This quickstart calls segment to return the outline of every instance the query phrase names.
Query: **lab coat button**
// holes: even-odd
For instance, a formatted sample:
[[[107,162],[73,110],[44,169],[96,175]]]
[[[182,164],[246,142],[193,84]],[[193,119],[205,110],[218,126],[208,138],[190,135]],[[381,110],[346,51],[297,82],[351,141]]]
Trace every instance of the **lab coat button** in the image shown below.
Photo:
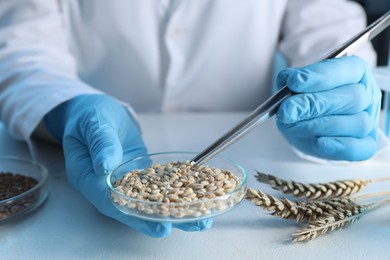
[[[170,33],[173,38],[177,38],[182,36],[186,33],[185,29],[181,28],[183,27],[177,26],[173,26],[172,30],[171,28],[171,33]]]
[[[176,112],[177,112],[178,108],[174,105],[170,104],[172,105],[166,105],[164,111],[165,112],[169,113]]]

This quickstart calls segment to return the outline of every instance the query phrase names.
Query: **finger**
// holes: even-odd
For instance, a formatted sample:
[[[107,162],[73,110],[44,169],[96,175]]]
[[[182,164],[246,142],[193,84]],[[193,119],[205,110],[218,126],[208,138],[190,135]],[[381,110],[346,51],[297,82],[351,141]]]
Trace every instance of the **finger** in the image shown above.
[[[100,175],[104,175],[115,169],[121,162],[123,157],[123,151],[121,142],[115,129],[108,125],[105,125],[98,127],[95,126],[95,129],[91,129],[86,133],[85,140],[88,145],[91,156],[94,169],[96,174]]]
[[[121,212],[113,206],[108,196],[109,196],[106,180],[106,176],[96,175],[92,166],[88,148],[78,140],[74,138],[67,137],[64,142],[64,150],[66,157],[67,176],[70,184],[86,198],[103,214],[115,219],[140,232],[153,237],[163,237],[167,236],[171,233],[172,225],[169,223],[160,223],[144,221],[140,219],[131,217]],[[84,169],[81,173],[79,169]]]
[[[342,137],[351,137],[362,138],[368,135],[376,125],[375,122],[375,118],[371,116],[365,111],[354,115],[344,115],[330,116],[315,118],[314,119],[291,124],[286,124],[280,121],[277,121],[277,125],[280,131],[286,135],[298,137],[313,137],[324,136],[333,137],[337,136]]]
[[[276,80],[277,82],[278,89],[280,89],[285,86],[287,85],[287,80],[292,73],[293,73],[295,69],[291,68],[287,68],[282,70],[278,73]]]
[[[90,151],[93,164],[96,174],[107,174],[113,170],[122,162],[124,153],[123,148],[124,145],[130,149],[129,153],[133,152],[142,145],[137,142],[139,138],[139,129],[134,125],[136,125],[129,115],[129,112],[121,105],[111,101],[109,102],[103,102],[109,97],[102,97],[101,102],[102,102],[101,107],[97,114],[95,111],[90,111],[89,120],[87,120],[80,131]]]
[[[105,123],[101,122],[105,119],[100,119],[100,122],[95,124],[91,124],[85,134],[85,141],[89,147],[95,171],[98,174],[107,174],[113,170],[123,161],[143,155],[147,153],[144,143],[139,133],[138,129],[136,129],[132,121],[127,122],[127,126],[122,128],[128,129],[128,133],[122,135],[122,137],[119,137],[118,132],[115,127],[108,122]],[[126,116],[124,121],[128,120]]]
[[[377,142],[372,136],[368,136],[364,138],[342,137],[322,137],[318,138],[314,144],[313,148],[315,152],[322,155],[326,158],[333,160],[340,160],[341,157],[343,160],[354,161],[359,161],[366,160],[373,156],[377,148]]]
[[[141,137],[142,136],[136,135],[138,136],[135,136],[129,141],[124,142],[123,145],[123,160],[127,160],[136,158],[144,155],[147,154],[147,149]]]
[[[211,228],[213,221],[212,219],[204,219],[206,220],[202,220],[194,222],[177,224],[172,225],[176,228],[186,231],[190,232],[195,231],[205,231]]]
[[[336,87],[348,84],[357,83],[362,79],[365,74],[368,65],[361,59],[355,56],[347,56],[349,57],[344,57],[324,60],[298,69],[291,69],[283,70],[278,78],[290,88],[294,92],[301,93],[317,91],[318,92],[335,88]]]
[[[172,230],[172,224],[167,222],[163,222],[165,223],[147,221],[137,218],[129,216],[117,210],[114,206],[110,205],[111,208],[107,209],[112,213],[109,216],[132,228],[137,231],[152,237],[165,237],[170,235]]]
[[[86,145],[76,138],[69,136],[65,136],[63,142],[63,147],[65,158],[66,174],[69,182],[76,190],[80,191],[83,189],[83,185],[82,181],[84,177],[83,172],[93,172],[93,168],[90,155],[89,150]]]
[[[374,155],[377,148],[377,143],[376,138],[371,135],[363,138],[343,137],[326,137],[294,138],[288,137],[289,144],[290,143],[301,151],[306,154],[325,159],[330,160],[359,161],[366,160],[370,158]]]
[[[291,123],[323,116],[331,115],[344,114],[348,115],[355,114],[364,110],[369,107],[372,101],[372,91],[368,91],[364,85],[360,84],[350,84],[352,85],[347,85],[327,91],[310,93],[298,94],[292,96],[285,100],[280,106],[277,112],[277,119],[284,123]]]

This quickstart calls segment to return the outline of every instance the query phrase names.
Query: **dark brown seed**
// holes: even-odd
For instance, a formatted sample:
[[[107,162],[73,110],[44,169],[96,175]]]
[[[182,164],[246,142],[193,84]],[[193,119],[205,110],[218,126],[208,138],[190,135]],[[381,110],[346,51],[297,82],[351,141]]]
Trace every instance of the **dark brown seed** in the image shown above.
[[[12,198],[29,190],[39,183],[37,180],[31,177],[15,173],[5,172],[0,172],[0,202],[4,200]],[[6,205],[0,206],[0,220],[20,212],[31,205],[37,200],[39,196],[38,192],[35,192],[25,197],[8,201]]]

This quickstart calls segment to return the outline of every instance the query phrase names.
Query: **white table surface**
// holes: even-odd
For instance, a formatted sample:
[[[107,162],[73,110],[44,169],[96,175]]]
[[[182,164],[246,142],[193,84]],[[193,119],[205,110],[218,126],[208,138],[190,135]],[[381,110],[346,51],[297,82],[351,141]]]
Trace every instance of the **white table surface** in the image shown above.
[[[342,259],[390,259],[390,206],[383,207],[366,215],[346,229],[327,234],[307,243],[291,243],[290,238],[298,226],[291,220],[281,220],[252,205],[247,201],[243,201],[237,208],[226,214],[215,218],[213,226],[209,231],[191,233],[175,230],[166,238],[152,238],[136,232],[117,222],[101,215],[80,195],[69,186],[64,176],[51,176],[49,183],[49,195],[45,203],[34,212],[16,222],[0,226],[0,259]],[[339,179],[360,178],[375,178],[383,176],[390,176],[390,151],[386,151],[366,162],[346,164],[319,164],[302,159],[293,153],[276,128],[272,120],[254,130],[221,154],[241,164],[248,172],[248,186],[272,191],[255,181],[254,174],[255,169],[284,178],[305,182],[325,182]],[[215,114],[139,115],[145,141],[151,152],[182,150],[200,151],[243,118],[245,114]],[[8,136],[4,128],[0,126],[0,155],[18,155],[28,158],[29,154],[25,144],[17,141]],[[363,192],[368,193],[384,190],[390,186],[390,182],[370,185]],[[54,153],[48,152],[48,158],[53,162],[58,161]],[[59,163],[57,172],[64,172]]]

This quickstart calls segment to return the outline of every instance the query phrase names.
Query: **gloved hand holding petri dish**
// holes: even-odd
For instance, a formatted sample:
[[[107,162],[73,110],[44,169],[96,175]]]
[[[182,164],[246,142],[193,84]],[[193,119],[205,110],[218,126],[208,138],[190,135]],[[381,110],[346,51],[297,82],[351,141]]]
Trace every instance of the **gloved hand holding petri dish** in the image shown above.
[[[150,221],[124,213],[116,208],[111,201],[107,181],[107,176],[120,165],[122,161],[147,154],[147,150],[142,139],[138,125],[127,109],[113,98],[106,95],[80,95],[66,102],[53,109],[45,118],[45,123],[48,130],[63,146],[64,151],[67,177],[71,185],[93,204],[101,213],[115,219],[140,232],[153,237],[163,237],[169,235],[174,227],[187,231],[199,231],[209,229],[212,223],[212,219],[207,219],[179,224],[173,224],[169,222]],[[139,160],[131,165],[136,168],[142,167]],[[125,164],[117,169],[121,169],[127,165]]]

